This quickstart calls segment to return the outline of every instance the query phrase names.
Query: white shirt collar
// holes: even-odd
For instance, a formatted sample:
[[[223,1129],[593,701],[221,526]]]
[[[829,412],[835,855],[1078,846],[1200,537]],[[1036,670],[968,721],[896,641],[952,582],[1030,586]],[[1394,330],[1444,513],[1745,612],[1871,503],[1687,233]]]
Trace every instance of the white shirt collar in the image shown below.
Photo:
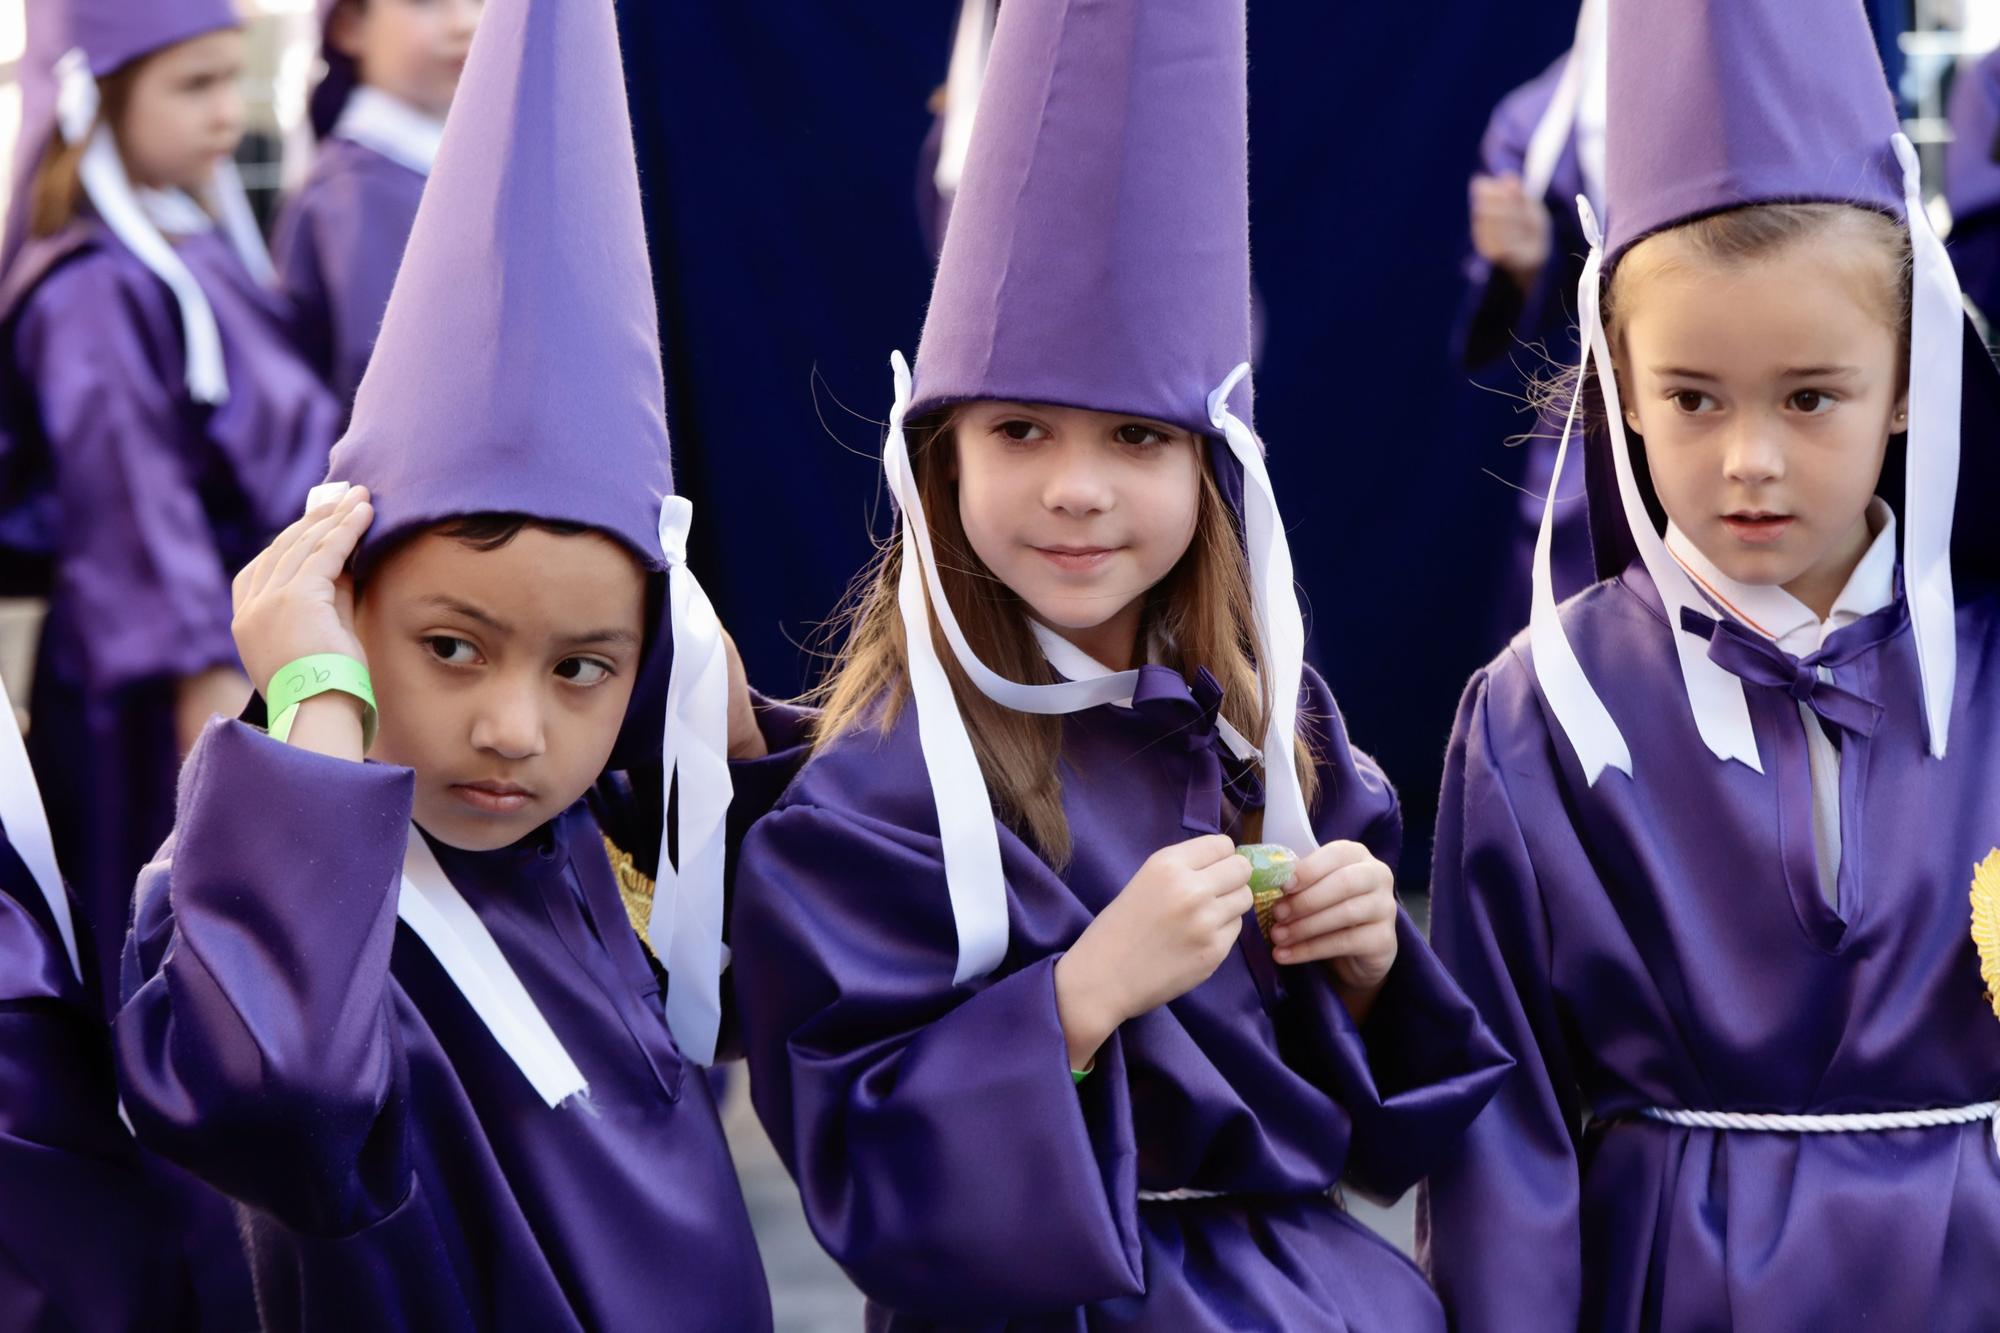
[[[210,214],[187,192],[178,188],[164,190],[141,188],[134,192],[141,207],[155,227],[168,237],[198,234],[212,230],[215,224]]]
[[[1075,681],[1096,679],[1114,674],[1112,670],[1041,622],[1029,616],[1028,623],[1048,663],[1066,679]],[[1239,762],[1256,758],[1260,752],[1225,719],[1218,715],[1216,722],[1218,734]],[[1114,707],[1131,708],[1134,701],[1129,697],[1112,702]],[[1157,660],[1159,644],[1149,643],[1148,660]]]
[[[364,85],[351,92],[332,134],[370,149],[425,177],[432,173],[446,122],[374,87]]]
[[[1871,502],[1866,515],[1874,536],[1824,622],[1807,606],[1780,586],[1743,584],[1722,572],[1671,522],[1665,539],[1669,550],[1691,576],[1706,598],[1716,607],[1795,656],[1806,656],[1822,647],[1831,633],[1893,603],[1897,547],[1895,514],[1879,496]]]

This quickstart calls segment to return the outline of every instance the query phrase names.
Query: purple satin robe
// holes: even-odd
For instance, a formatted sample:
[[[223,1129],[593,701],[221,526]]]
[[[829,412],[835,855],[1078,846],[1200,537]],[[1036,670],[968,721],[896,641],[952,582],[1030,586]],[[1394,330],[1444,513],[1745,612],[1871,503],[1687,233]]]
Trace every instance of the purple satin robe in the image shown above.
[[[177,250],[206,292],[221,331],[232,393],[219,407],[200,407],[186,393],[180,315],[167,288],[95,222],[29,245],[0,297],[0,330],[10,384],[20,391],[5,412],[14,466],[53,509],[47,535],[53,573],[31,704],[30,748],[47,801],[59,856],[96,942],[96,967],[109,1008],[135,877],[171,828],[178,754],[173,711],[176,681],[211,668],[238,665],[231,632],[230,577],[301,511],[306,491],[323,475],[339,409],[289,343],[278,301],[255,284],[220,231],[187,238]]]
[[[1545,198],[1552,222],[1551,252],[1532,291],[1523,291],[1512,277],[1472,251],[1463,263],[1467,291],[1452,335],[1460,363],[1506,393],[1523,393],[1527,382],[1575,369],[1580,352],[1575,321],[1575,298],[1587,251],[1575,202],[1585,187],[1573,134],[1555,167]],[[1539,415],[1518,466],[1520,525],[1516,531],[1509,579],[1496,587],[1493,643],[1501,643],[1526,623],[1533,551],[1564,422],[1560,412]],[[1531,138],[1551,102],[1568,60],[1567,52],[1540,75],[1508,94],[1494,110],[1480,145],[1479,172],[1494,176],[1522,173]],[[1575,499],[1558,506],[1553,570],[1559,597],[1584,589],[1594,580],[1580,469],[1570,475],[1562,494]],[[1480,457],[1493,465],[1492,441],[1480,441]]]
[[[95,1000],[76,981],[35,881],[0,833],[0,1329],[118,1333],[195,1328],[194,1298],[167,1202],[159,1195],[118,1115],[109,1046]]]
[[[281,212],[273,237],[273,256],[285,294],[293,306],[297,341],[345,408],[351,404],[372,351],[426,183],[425,176],[366,147],[336,136],[321,140],[306,179]]]
[[[1375,1194],[1394,1194],[1412,1184],[1487,1100],[1508,1062],[1406,918],[1399,957],[1365,1032],[1357,1029],[1320,966],[1278,968],[1252,920],[1217,974],[1188,994],[1121,1027],[1080,1086],[1073,1083],[1051,981],[1056,960],[1156,849],[1205,833],[1239,830],[1239,806],[1260,803],[1252,778],[1221,761],[1213,720],[1217,697],[1197,698],[1173,671],[1146,667],[1136,709],[1101,707],[1065,719],[1061,778],[1076,852],[1060,875],[1011,832],[1000,832],[1009,896],[1010,952],[994,974],[954,987],[956,940],[913,709],[905,708],[886,739],[871,727],[826,747],[745,842],[733,928],[735,981],[757,1110],[796,1181],[816,1234],[871,1300],[870,1328],[1441,1330],[1439,1305],[1416,1268],[1328,1197],[1343,1178]],[[1311,676],[1304,715],[1323,720],[1319,835],[1359,839],[1393,859],[1401,836],[1396,798],[1372,760],[1351,750],[1325,685]],[[1224,1192],[1222,1199],[1140,1203],[1137,1194],[1185,1189]]]
[[[2000,840],[2000,597],[1961,584],[1957,686],[1947,759],[1927,757],[1916,658],[1903,602],[1833,633],[1823,656],[1836,685],[1882,707],[1870,734],[1841,732],[1842,855],[1836,909],[1823,897],[1815,861],[1806,737],[1791,691],[1745,684],[1765,773],[1715,759],[1697,735],[1653,586],[1637,564],[1563,608],[1568,640],[1633,750],[1635,776],[1608,771],[1590,788],[1541,699],[1524,635],[1469,685],[1450,746],[1432,892],[1434,946],[1521,1066],[1425,1189],[1419,1239],[1455,1327],[1470,1333],[1594,1330],[1991,1330],[2000,1306],[2000,1171],[1988,1125],[1810,1135],[1688,1129],[1636,1118],[1642,1108],[1798,1114],[1951,1108],[2000,1094],[2000,1025],[1984,996],[1967,903],[1973,866]]]
[[[414,788],[410,769],[344,762],[285,746],[233,720],[214,724],[189,759],[173,842],[142,880],[127,958],[128,1000],[113,1028],[125,1101],[141,1141],[238,1200],[266,1328],[317,1330],[761,1330],[771,1325],[765,1278],[707,1081],[684,1061],[665,1025],[662,981],[629,922],[602,840],[607,832],[645,866],[657,841],[658,808],[610,781],[528,840],[485,854],[434,845],[441,865],[483,922],[589,1083],[588,1097],[551,1110],[484,1027],[420,939],[397,923],[396,899]],[[734,828],[763,811],[797,767],[798,751],[735,766]],[[788,742],[796,717],[765,714],[774,749]],[[652,805],[650,826],[625,818]]]

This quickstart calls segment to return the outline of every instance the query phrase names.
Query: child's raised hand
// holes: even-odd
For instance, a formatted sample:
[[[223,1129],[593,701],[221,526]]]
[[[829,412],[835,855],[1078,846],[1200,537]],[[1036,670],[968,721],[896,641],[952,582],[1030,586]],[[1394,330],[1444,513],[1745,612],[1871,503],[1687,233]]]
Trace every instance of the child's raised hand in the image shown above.
[[[353,584],[344,567],[374,516],[365,487],[353,486],[334,502],[317,506],[282,532],[269,546],[236,576],[231,588],[234,611],[232,630],[240,658],[255,687],[263,691],[278,671],[298,658],[316,654],[340,654],[365,662],[365,654],[353,628]]]
[[[1485,260],[1506,270],[1523,290],[1531,286],[1550,257],[1554,226],[1543,200],[1528,197],[1518,176],[1510,175],[1496,177],[1474,176],[1470,184],[1471,228],[1475,251]]]
[[[1292,888],[1273,908],[1275,958],[1284,965],[1325,959],[1352,1010],[1358,1001],[1364,1009],[1384,983],[1397,956],[1397,911],[1393,871],[1358,842],[1338,841],[1326,844],[1299,862]]]
[[[1055,972],[1058,1012],[1069,1043],[1073,1068],[1082,1068],[1118,1025],[1191,991],[1214,973],[1236,942],[1252,902],[1249,861],[1236,855],[1232,839],[1214,834],[1166,847],[1153,855],[1059,961]]]

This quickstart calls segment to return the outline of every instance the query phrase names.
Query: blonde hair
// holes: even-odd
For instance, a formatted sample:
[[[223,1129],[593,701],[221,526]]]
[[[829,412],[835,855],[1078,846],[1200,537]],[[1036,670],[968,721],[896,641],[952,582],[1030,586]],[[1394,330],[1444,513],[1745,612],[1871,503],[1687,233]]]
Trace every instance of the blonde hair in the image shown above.
[[[1186,676],[1205,666],[1224,689],[1222,716],[1247,737],[1262,737],[1272,707],[1255,668],[1258,646],[1248,565],[1236,521],[1209,466],[1203,465],[1195,530],[1188,548],[1173,570],[1147,593],[1140,634],[1161,644],[1165,664]],[[909,427],[912,470],[929,521],[940,581],[972,649],[998,675],[1040,685],[1056,679],[1028,626],[1026,604],[979,560],[964,532],[950,463],[955,454],[955,412],[933,413]],[[1058,869],[1070,859],[1071,837],[1060,799],[1061,718],[1016,712],[987,698],[966,678],[932,613],[931,630],[999,816]],[[845,636],[828,674],[808,698],[821,709],[814,744],[823,746],[872,720],[886,734],[911,690],[897,590],[903,562],[899,540],[880,543],[875,557],[856,580],[845,610],[832,627]],[[1312,748],[1297,738],[1293,755],[1309,809],[1318,791]]]
[[[51,134],[29,188],[28,211],[30,235],[44,238],[61,232],[83,214],[87,201],[81,177],[82,160],[91,135],[74,144],[65,142],[60,134]],[[100,101],[98,124],[120,125],[127,111],[138,74],[149,57],[140,57],[97,79]]]

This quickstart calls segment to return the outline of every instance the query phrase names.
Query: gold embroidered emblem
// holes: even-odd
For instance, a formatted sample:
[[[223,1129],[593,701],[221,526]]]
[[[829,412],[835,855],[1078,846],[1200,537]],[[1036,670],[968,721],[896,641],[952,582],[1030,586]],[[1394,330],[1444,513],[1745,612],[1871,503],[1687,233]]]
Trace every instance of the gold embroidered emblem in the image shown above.
[[[1986,984],[1986,999],[2000,1017],[2000,848],[1995,848],[1975,869],[1971,890],[1972,922],[1971,932],[1979,954],[1982,978]]]
[[[620,895],[630,923],[650,957],[653,953],[648,935],[648,928],[655,892],[654,880],[639,870],[632,855],[616,845],[609,836],[603,836],[603,843],[617,883]]]

